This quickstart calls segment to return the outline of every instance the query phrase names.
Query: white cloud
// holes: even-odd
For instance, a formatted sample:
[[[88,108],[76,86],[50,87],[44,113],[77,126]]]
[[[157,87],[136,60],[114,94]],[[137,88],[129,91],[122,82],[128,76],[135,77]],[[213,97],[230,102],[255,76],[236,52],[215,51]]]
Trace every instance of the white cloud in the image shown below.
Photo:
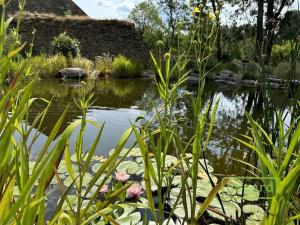
[[[112,3],[111,5],[112,1],[108,0],[98,0],[97,3],[98,6],[101,7],[112,7]]]

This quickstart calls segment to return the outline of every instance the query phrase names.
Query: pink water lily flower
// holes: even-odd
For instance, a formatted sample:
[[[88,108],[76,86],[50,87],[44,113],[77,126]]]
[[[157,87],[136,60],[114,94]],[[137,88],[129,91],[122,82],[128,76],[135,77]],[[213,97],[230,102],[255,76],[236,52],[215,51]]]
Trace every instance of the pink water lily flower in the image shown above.
[[[127,196],[130,198],[136,198],[143,194],[144,193],[143,190],[142,186],[140,184],[136,183],[132,185],[127,189]]]
[[[115,175],[115,179],[118,181],[122,182],[126,182],[130,177],[130,175],[125,172],[121,171],[120,172],[116,172]]]
[[[103,185],[99,192],[102,194],[107,194],[105,193],[109,192],[109,190],[108,185],[104,185],[104,187]]]

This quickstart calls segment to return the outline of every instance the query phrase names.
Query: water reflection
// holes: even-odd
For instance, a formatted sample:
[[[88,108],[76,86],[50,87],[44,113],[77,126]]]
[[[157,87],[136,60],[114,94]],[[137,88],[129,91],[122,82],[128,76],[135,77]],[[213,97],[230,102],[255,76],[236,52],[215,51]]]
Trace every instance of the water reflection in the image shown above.
[[[103,155],[107,155],[109,150],[113,148],[122,134],[138,116],[142,115],[148,117],[153,114],[153,104],[158,104],[158,95],[153,80],[147,79],[129,80],[100,79],[95,81],[90,81],[86,83],[86,92],[94,91],[96,99],[94,105],[88,112],[88,118],[100,123],[105,122],[105,127],[101,141],[97,149],[97,153]],[[217,117],[215,127],[207,155],[212,164],[215,168],[215,173],[230,174],[241,174],[243,171],[243,164],[234,162],[231,158],[237,158],[245,161],[249,157],[247,150],[233,138],[248,133],[245,111],[251,111],[255,118],[259,118],[261,114],[261,109],[255,107],[255,90],[251,89],[227,87],[222,87],[208,84],[205,89],[205,101],[208,102],[220,98],[221,102],[217,113]],[[80,92],[81,87],[81,83],[77,81],[43,80],[38,83],[33,93],[34,97],[40,97],[48,99],[53,98],[47,117],[41,130],[43,134],[40,138],[35,146],[35,152],[39,152],[39,147],[50,133],[53,126],[67,106],[69,105],[67,117],[60,132],[71,122],[79,118],[81,114],[74,102]],[[177,104],[179,114],[190,118],[191,116],[189,101],[183,101]],[[96,129],[89,125],[86,133],[85,140],[86,147],[90,145],[96,136]],[[35,115],[45,107],[45,104],[41,102],[35,102],[28,122],[33,123]],[[184,137],[188,138],[192,136],[191,129],[187,126],[183,126]],[[181,91],[195,92],[196,87],[190,86],[186,86]],[[275,90],[272,95],[280,97],[283,93]],[[78,129],[72,137],[73,145],[78,131]],[[134,142],[134,137],[131,137],[127,147]]]

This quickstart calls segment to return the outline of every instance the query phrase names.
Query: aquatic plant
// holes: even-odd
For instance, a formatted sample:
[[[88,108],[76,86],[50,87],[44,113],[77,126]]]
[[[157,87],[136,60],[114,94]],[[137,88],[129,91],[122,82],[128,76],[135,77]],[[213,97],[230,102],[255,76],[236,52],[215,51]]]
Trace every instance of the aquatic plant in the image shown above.
[[[101,56],[96,57],[95,62],[95,69],[102,75],[112,74],[113,68],[113,57],[108,53],[106,54],[104,54]]]
[[[119,55],[113,59],[112,68],[112,72],[115,77],[121,78],[125,78],[136,77],[141,76],[141,67],[139,63],[136,63],[122,55]]]

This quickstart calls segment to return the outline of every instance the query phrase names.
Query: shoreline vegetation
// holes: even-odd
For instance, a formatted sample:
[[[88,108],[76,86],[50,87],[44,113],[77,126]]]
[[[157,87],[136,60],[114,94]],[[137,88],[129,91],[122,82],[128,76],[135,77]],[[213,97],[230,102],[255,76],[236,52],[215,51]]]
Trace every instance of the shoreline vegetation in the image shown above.
[[[158,54],[150,52],[153,67],[156,73],[155,83],[160,102],[153,106],[153,113],[150,118],[138,117],[120,137],[119,141],[106,158],[95,153],[102,139],[105,125],[89,119],[87,115],[97,97],[93,91],[89,91],[86,82],[82,81],[74,101],[81,115],[57,135],[68,114],[69,106],[67,106],[40,147],[40,151],[34,161],[30,161],[32,148],[41,133],[34,125],[42,129],[53,100],[42,98],[33,98],[32,94],[37,82],[38,76],[53,76],[59,68],[72,66],[83,67],[90,70],[95,68],[104,74],[111,73],[120,78],[137,76],[141,74],[139,64],[121,55],[114,57],[105,55],[93,62],[80,57],[80,43],[74,38],[63,32],[50,43],[54,55],[50,56],[43,55],[33,56],[31,50],[22,55],[25,44],[19,39],[17,26],[13,37],[18,41],[7,42],[10,21],[5,19],[5,1],[3,0],[0,27],[0,123],[0,224],[53,225],[191,225],[210,224],[235,225],[239,224],[248,225],[256,224],[269,225],[295,225],[299,222],[300,138],[300,87],[293,85],[300,56],[300,39],[292,43],[290,51],[290,66],[287,72],[287,82],[288,96],[282,96],[282,104],[278,107],[274,105],[269,84],[269,54],[257,55],[257,78],[261,84],[253,97],[254,107],[260,107],[265,111],[257,121],[253,120],[251,108],[244,116],[249,128],[247,132],[233,138],[248,148],[247,161],[240,161],[244,166],[244,176],[239,177],[214,174],[214,170],[207,158],[212,135],[215,131],[217,111],[222,99],[213,96],[207,104],[204,100],[206,80],[211,69],[209,63],[220,37],[220,15],[224,2],[213,2],[213,6],[205,3],[192,5],[193,10],[187,9],[189,17],[187,47],[181,49],[181,41],[179,37],[176,52],[172,52],[183,25],[180,21],[176,23],[165,42],[158,43]],[[180,88],[184,85],[194,70],[197,70],[197,89],[194,93],[180,92]],[[29,115],[35,102],[41,102],[47,105],[36,116],[31,125],[28,121]],[[190,118],[183,117],[178,112],[176,106],[183,100],[190,103]],[[96,136],[91,145],[86,147],[87,126],[93,127]],[[25,6],[25,0],[20,0],[18,23],[22,21],[22,12]],[[181,133],[187,125],[193,135],[188,139]],[[52,190],[60,198],[50,204]],[[132,136],[135,141],[129,148],[124,148]],[[9,75],[13,75],[7,86],[3,85]],[[192,54],[195,64],[190,66]],[[23,80],[29,78],[29,82],[24,84]],[[75,145],[70,143],[75,136]],[[161,49],[165,44],[168,50]]]

